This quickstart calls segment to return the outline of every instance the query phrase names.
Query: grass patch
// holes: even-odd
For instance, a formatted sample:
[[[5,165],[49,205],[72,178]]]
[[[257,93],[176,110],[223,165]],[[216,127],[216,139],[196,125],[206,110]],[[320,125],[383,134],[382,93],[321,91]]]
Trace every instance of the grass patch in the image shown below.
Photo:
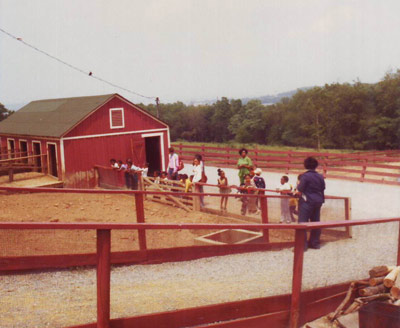
[[[257,149],[261,150],[282,151],[290,151],[288,150],[296,151],[313,152],[317,152],[317,150],[312,148],[300,147],[292,147],[280,145],[262,145],[254,143],[250,143],[250,144],[234,142],[235,141],[223,143],[209,142],[190,142],[183,140],[180,140],[173,142],[174,147],[180,144],[187,146],[203,146],[207,147],[228,148],[237,148],[235,149],[245,148],[249,150]],[[355,150],[337,149],[321,149],[320,152],[340,153],[350,153],[355,152]],[[213,152],[218,152],[217,150]]]

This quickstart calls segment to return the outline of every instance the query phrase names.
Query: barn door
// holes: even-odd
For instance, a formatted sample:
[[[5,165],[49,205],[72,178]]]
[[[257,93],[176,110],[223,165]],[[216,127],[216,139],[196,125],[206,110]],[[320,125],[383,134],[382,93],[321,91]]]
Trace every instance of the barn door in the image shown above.
[[[41,144],[42,143],[33,141],[32,144],[34,159],[35,171],[37,172],[41,171],[44,172],[42,165],[42,163],[41,156],[38,155],[41,155]]]
[[[57,161],[56,144],[52,144],[48,143],[47,145],[48,165],[48,173],[53,176],[56,177],[58,177]]]
[[[161,156],[160,139],[159,135],[154,137],[146,137],[145,140],[145,144],[146,160],[149,164],[149,167],[148,176],[153,176],[154,171],[161,171]]]
[[[132,139],[131,140],[131,150],[133,163],[137,166],[143,167],[145,159],[144,145],[143,140],[136,141]]]

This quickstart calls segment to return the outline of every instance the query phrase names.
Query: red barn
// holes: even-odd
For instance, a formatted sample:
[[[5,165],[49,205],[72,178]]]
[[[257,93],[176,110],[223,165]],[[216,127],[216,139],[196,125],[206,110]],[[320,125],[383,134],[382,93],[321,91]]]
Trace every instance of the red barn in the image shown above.
[[[168,125],[116,93],[108,95],[41,100],[31,102],[0,123],[0,147],[8,153],[20,152],[37,155],[43,153],[47,155],[43,163],[37,158],[38,164],[42,164],[50,175],[57,177],[68,187],[87,187],[93,185],[95,165],[109,165],[110,158],[125,160],[130,157],[136,166],[142,166],[145,162],[149,162],[149,172],[156,170],[165,170],[168,158],[169,136],[169,129]]]

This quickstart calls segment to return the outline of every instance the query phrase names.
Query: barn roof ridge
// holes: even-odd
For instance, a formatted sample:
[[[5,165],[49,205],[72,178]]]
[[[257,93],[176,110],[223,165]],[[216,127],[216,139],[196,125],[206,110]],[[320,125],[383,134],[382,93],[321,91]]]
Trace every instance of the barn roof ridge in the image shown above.
[[[92,113],[98,108],[114,97],[118,97],[138,108],[139,110],[144,111],[143,109],[116,93],[102,95],[88,96],[59,98],[36,100],[30,102],[11,115],[0,123],[0,134],[6,134],[30,136],[56,137],[60,138]],[[149,113],[147,114],[157,120],[159,120]]]

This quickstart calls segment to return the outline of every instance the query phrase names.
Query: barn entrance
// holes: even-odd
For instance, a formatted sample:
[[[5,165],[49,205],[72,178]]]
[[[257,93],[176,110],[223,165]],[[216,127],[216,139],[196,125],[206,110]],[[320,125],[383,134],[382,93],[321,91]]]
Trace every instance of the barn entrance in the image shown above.
[[[15,156],[15,143],[14,139],[7,139],[8,153],[9,158],[14,158]]]
[[[28,152],[27,143],[26,141],[20,140],[20,157],[26,157],[28,156]],[[23,164],[24,163],[28,163],[28,159],[27,158],[23,158],[25,159],[22,159]]]
[[[34,159],[34,163],[37,168],[37,169],[34,170],[37,171],[42,170],[43,173],[41,157],[37,155],[41,155],[41,146],[40,142],[32,142],[33,155],[35,156]]]
[[[145,143],[146,161],[149,163],[149,167],[148,176],[153,176],[154,171],[161,171],[161,159],[160,152],[161,154],[160,143],[160,138],[159,136],[156,136],[152,137],[147,137],[143,139],[145,139]]]
[[[48,143],[47,145],[48,165],[48,174],[54,176],[54,177],[58,177],[57,163],[56,148],[56,144],[52,144]]]

